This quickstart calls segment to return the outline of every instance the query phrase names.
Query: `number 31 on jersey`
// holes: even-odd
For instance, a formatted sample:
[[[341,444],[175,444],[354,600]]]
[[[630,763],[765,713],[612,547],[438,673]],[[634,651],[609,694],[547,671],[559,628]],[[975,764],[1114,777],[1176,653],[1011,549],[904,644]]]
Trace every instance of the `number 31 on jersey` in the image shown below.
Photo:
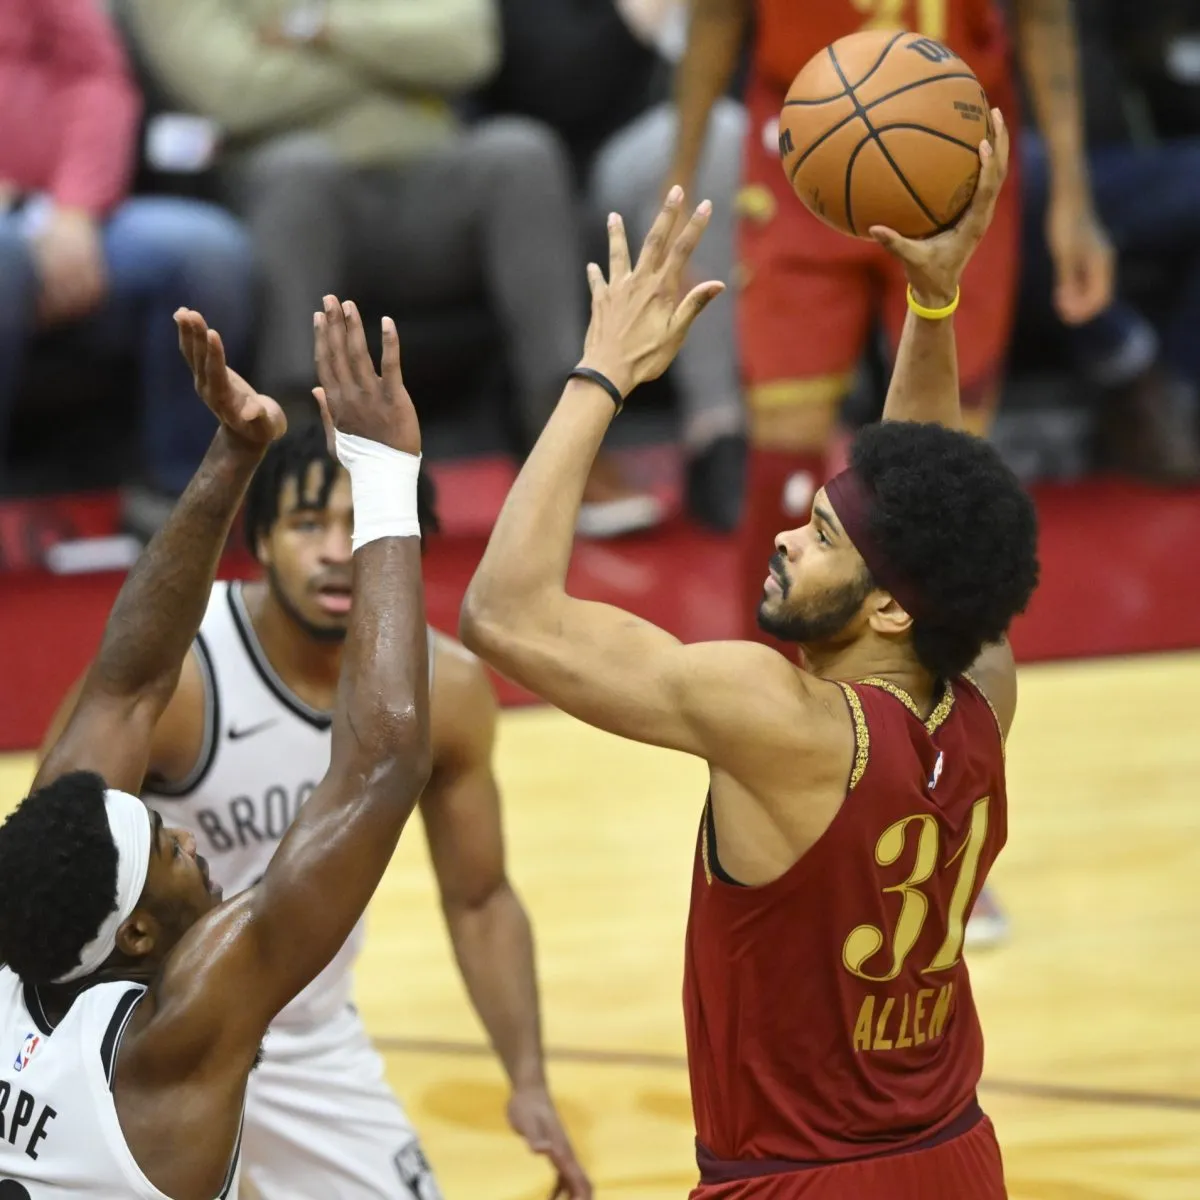
[[[875,973],[865,968],[888,940],[884,930],[866,923],[853,929],[843,944],[843,964],[854,975],[869,982],[882,983],[897,979],[923,930],[931,907],[922,886],[929,881],[938,865],[940,840],[938,820],[928,814],[915,814],[893,823],[880,835],[875,848],[875,860],[882,868],[895,864],[915,837],[916,851],[908,878],[883,890],[900,896],[900,910],[890,937],[890,965],[884,973]],[[947,927],[939,949],[921,971],[924,975],[949,970],[958,963],[964,942],[966,910],[972,896],[988,828],[989,796],[973,804],[968,832],[960,848],[946,861],[947,868],[958,863],[958,873],[947,910]]]

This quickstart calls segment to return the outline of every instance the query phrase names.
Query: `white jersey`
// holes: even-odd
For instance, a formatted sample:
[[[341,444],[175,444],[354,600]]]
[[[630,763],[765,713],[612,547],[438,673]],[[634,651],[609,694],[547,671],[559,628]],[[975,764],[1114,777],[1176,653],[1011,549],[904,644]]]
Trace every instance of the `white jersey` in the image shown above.
[[[170,1200],[143,1175],[125,1141],[115,1107],[112,1082],[122,1035],[145,987],[127,981],[98,984],[82,992],[56,1026],[48,1020],[35,987],[24,985],[9,969],[0,969],[0,1199],[16,1200]],[[238,1152],[219,1197],[236,1196]]]
[[[168,823],[192,831],[216,881],[229,897],[258,882],[292,821],[326,772],[329,763],[331,714],[311,708],[291,692],[271,667],[253,629],[239,583],[215,583],[195,644],[205,690],[205,719],[201,753],[190,775],[173,787],[150,783],[144,792]],[[352,1001],[351,968],[362,947],[366,927],[361,919],[349,939],[322,973],[278,1015],[276,1023],[305,1028],[322,1022]],[[429,655],[431,684],[434,648],[430,630]]]

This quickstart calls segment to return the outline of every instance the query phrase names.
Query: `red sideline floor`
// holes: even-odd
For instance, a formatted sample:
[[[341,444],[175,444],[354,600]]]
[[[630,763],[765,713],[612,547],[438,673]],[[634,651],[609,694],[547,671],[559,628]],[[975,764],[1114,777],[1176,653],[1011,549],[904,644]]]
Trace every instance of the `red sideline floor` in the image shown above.
[[[1200,647],[1200,491],[1168,492],[1099,479],[1076,485],[1044,485],[1034,489],[1041,521],[1042,585],[1028,613],[1016,625],[1013,641],[1022,662]],[[58,699],[91,657],[122,576],[112,573],[63,577],[18,564],[35,554],[34,541],[110,533],[115,519],[115,497],[89,496],[0,505],[0,550],[10,569],[0,573],[0,751],[35,746]],[[686,641],[731,637],[737,629],[734,540],[705,535],[677,517],[655,532],[615,543],[578,543],[569,584],[575,595],[615,603],[657,622]],[[455,630],[459,603],[513,474],[511,466],[501,460],[434,465],[444,532],[433,541],[426,559],[427,605],[432,624],[447,631]],[[644,476],[673,500],[679,491],[662,467],[661,452],[649,451],[634,460]],[[243,575],[253,567],[243,553],[229,555],[222,574]],[[531,698],[501,680],[501,695],[506,703],[525,703]],[[770,547],[763,547],[764,576]]]

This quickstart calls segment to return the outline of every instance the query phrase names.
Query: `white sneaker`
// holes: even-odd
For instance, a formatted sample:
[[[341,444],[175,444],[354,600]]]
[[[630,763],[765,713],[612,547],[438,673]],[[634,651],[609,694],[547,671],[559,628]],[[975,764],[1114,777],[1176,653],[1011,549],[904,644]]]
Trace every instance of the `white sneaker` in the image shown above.
[[[648,494],[633,494],[611,500],[596,502],[586,502],[581,505],[577,523],[577,532],[584,537],[599,539],[615,538],[657,526],[663,521],[665,514],[664,506],[655,495]]]

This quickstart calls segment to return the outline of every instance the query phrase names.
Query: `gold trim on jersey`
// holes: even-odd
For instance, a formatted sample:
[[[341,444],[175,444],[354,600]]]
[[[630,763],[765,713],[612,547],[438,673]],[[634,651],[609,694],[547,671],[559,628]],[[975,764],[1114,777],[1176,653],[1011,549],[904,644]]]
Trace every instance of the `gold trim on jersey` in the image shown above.
[[[709,859],[708,831],[710,799],[706,801],[702,816],[701,845],[702,860],[707,884],[711,887],[713,880]]]
[[[853,720],[855,735],[855,758],[847,790],[852,792],[864,775],[868,763],[870,743],[869,731],[860,698],[850,684],[841,681],[837,681],[846,696]]]
[[[890,681],[877,677],[870,677],[857,682],[864,685],[876,687],[886,692],[902,703],[918,720],[922,720],[928,733],[932,736],[949,716],[954,704],[953,686],[948,682],[944,683],[942,694],[937,704],[927,719],[923,719],[916,703],[908,693]]]
[[[1002,756],[1006,761],[1006,737],[998,714],[991,700],[986,691],[974,677],[968,673],[963,676],[980,695],[991,712],[996,724],[1001,743]]]

